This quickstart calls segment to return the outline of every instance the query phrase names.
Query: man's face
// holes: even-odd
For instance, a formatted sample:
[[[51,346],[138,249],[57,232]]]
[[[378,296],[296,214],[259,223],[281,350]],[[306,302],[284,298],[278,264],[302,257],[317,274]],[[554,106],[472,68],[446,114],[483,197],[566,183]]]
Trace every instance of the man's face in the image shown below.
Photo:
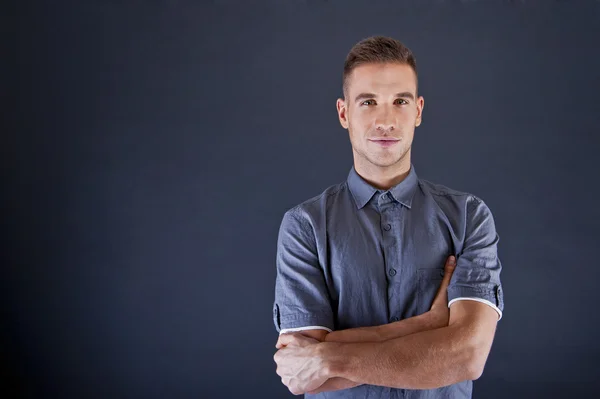
[[[416,76],[411,67],[405,64],[395,63],[363,64],[353,70],[349,77],[345,100],[337,99],[337,108],[340,121],[343,127],[348,129],[354,156],[354,161],[358,167],[369,168],[399,169],[410,164],[410,150],[414,135],[414,128],[420,125],[424,101],[423,97],[416,98]]]

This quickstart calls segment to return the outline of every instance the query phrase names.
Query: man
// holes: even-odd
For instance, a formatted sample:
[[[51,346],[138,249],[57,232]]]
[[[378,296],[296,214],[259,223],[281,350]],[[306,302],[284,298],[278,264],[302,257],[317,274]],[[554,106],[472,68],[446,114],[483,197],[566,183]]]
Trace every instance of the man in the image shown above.
[[[410,50],[396,39],[378,36],[362,40],[353,47],[346,58],[343,77],[343,99],[336,100],[340,124],[349,132],[354,162],[346,181],[328,188],[321,194],[285,212],[278,237],[274,322],[280,334],[274,359],[282,381],[293,394],[326,398],[471,398],[472,382],[482,374],[504,306],[500,277],[501,265],[497,255],[498,236],[490,210],[479,197],[418,178],[410,157],[415,126],[421,125],[424,100],[418,93],[416,61]]]

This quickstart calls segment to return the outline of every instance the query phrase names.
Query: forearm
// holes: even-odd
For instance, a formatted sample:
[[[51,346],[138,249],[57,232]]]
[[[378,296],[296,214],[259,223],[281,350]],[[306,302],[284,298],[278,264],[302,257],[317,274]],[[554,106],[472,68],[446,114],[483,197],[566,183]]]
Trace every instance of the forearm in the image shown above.
[[[321,342],[331,378],[345,378],[357,384],[368,384],[407,389],[432,389],[470,379],[473,374],[469,366],[475,350],[468,333],[459,324],[433,330],[425,331],[381,342],[345,343]]]
[[[326,335],[325,342],[378,342],[405,336],[415,333],[443,327],[445,326],[435,320],[430,313],[426,313],[399,321],[374,327],[363,327],[334,331]]]
[[[379,342],[437,328],[444,327],[429,312],[410,318],[384,325],[371,327],[363,327],[334,331],[326,335],[324,342],[354,343],[361,342]],[[330,379],[315,391],[310,393],[315,393],[327,391],[332,391],[351,388],[363,384],[339,377],[330,378]]]

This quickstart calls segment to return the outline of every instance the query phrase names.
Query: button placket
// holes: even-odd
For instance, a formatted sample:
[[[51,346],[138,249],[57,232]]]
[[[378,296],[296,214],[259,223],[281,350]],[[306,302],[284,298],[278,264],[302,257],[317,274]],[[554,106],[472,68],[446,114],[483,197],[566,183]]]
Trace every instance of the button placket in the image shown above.
[[[390,322],[400,321],[400,318],[393,315],[398,315],[399,311],[397,303],[397,298],[401,297],[402,293],[398,292],[400,285],[399,277],[402,273],[399,256],[399,236],[396,230],[400,219],[399,209],[395,205],[395,201],[389,192],[380,198],[381,202],[385,203],[382,207],[383,212],[381,214],[380,224],[385,261],[384,270],[388,286],[388,295],[389,318]]]

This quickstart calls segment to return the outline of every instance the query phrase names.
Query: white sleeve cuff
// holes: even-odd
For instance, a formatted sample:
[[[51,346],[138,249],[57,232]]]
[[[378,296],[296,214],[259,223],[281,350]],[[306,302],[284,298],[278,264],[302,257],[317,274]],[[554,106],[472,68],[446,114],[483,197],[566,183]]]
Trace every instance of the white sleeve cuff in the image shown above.
[[[459,297],[452,299],[448,304],[448,308],[453,303],[460,300],[470,300],[480,302],[486,304],[491,307],[497,312],[499,317],[498,322],[502,317],[502,312],[496,305],[489,301],[485,299],[478,298],[472,297]]]
[[[321,329],[325,330],[329,332],[332,332],[332,330],[326,327],[322,326],[306,326],[304,327],[300,327],[283,329],[280,331],[280,335],[286,333],[302,331],[308,330]]]

